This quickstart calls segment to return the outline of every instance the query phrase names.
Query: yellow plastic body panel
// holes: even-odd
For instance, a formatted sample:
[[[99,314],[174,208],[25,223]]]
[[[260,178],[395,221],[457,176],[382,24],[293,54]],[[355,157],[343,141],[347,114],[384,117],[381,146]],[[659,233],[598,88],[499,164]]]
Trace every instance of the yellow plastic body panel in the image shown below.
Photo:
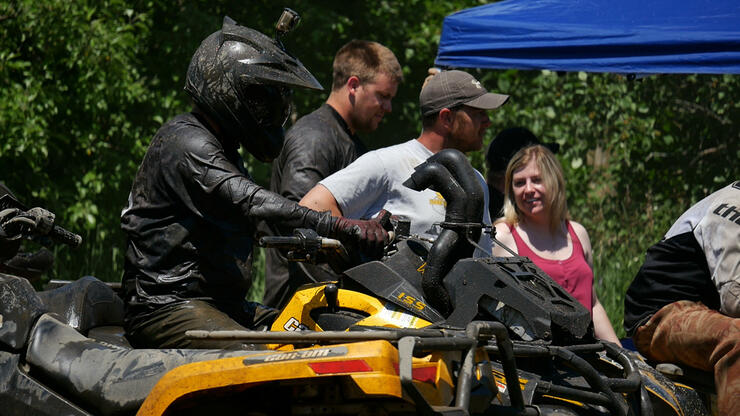
[[[396,328],[421,328],[431,325],[428,321],[405,312],[389,303],[359,292],[339,288],[337,307],[364,312],[370,316],[360,321],[356,325],[389,327]],[[310,311],[327,306],[324,291],[325,284],[317,284],[315,285],[308,285],[297,291],[274,322],[271,328],[272,331],[322,330],[310,315]]]
[[[324,295],[324,284],[305,285],[295,293],[271,326],[271,331],[319,330],[318,326],[309,315],[311,310],[318,307],[325,307],[327,304]]]
[[[396,307],[392,304],[378,299],[372,296],[351,290],[339,289],[337,303],[339,308],[361,311],[369,316],[359,321],[354,325],[399,328],[422,328],[432,324],[428,321],[405,312]],[[326,282],[302,286],[294,295],[271,326],[271,331],[294,331],[307,330],[320,331],[324,330],[310,317],[311,311],[317,308],[326,308],[327,304],[324,292]],[[280,350],[293,350],[293,344],[269,344],[268,348]]]
[[[161,415],[177,400],[191,394],[226,388],[241,390],[263,383],[283,380],[293,383],[304,381],[308,383],[318,378],[339,376],[350,377],[365,396],[397,398],[411,402],[403,394],[398,373],[398,350],[388,342],[379,340],[357,343],[332,345],[286,351],[272,351],[244,357],[235,357],[189,364],[178,367],[166,374],[155,386],[136,415]],[[432,405],[447,405],[452,399],[452,380],[443,355],[431,355],[423,358],[414,358],[412,366],[415,370],[422,367],[436,367],[435,383],[414,381],[417,388]],[[351,373],[316,374],[309,363],[355,360],[362,360],[370,367],[370,371]]]

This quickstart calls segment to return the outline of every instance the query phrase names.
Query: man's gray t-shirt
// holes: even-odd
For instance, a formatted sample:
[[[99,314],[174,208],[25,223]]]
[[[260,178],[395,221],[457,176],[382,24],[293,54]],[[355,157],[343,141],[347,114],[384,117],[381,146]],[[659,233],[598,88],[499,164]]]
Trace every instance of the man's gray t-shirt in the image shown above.
[[[394,215],[403,216],[411,220],[411,234],[434,240],[441,233],[441,228],[438,224],[445,220],[446,203],[442,195],[429,189],[419,192],[407,188],[403,184],[411,175],[416,167],[434,154],[415,138],[404,143],[368,152],[343,169],[333,174],[319,182],[331,192],[345,217],[356,219],[374,217],[382,208]],[[489,200],[488,190],[482,175],[476,171],[483,187],[485,206],[483,222],[488,225],[492,224],[487,208]],[[478,243],[488,252],[484,254],[476,249],[476,256],[490,255],[492,242],[489,234],[484,233]]]

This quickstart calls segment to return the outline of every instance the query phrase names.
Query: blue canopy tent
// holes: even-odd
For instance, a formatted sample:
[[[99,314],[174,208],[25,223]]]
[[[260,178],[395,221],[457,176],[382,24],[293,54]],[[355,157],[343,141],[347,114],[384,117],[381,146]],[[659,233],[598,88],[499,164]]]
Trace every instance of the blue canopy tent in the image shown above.
[[[507,0],[500,2],[468,9],[449,15],[444,19],[441,38],[435,65],[442,67],[548,69],[558,71],[579,71],[642,74],[669,73],[740,73],[740,0]]]

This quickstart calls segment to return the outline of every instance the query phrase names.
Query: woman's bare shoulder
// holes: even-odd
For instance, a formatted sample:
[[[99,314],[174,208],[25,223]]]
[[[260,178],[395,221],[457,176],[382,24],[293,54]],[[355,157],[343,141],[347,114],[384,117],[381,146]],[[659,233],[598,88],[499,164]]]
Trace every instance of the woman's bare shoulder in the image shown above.
[[[495,237],[497,240],[511,249],[515,252],[517,252],[516,244],[508,224],[502,220],[498,220],[494,225],[495,231]],[[493,252],[494,256],[508,257],[512,255],[507,251],[498,245],[494,243]]]
[[[496,238],[500,239],[506,237],[512,238],[513,239],[511,230],[509,224],[508,224],[502,220],[497,220],[494,224],[496,234]]]
[[[577,222],[573,220],[569,221],[575,233],[582,242],[584,240],[590,243],[590,241],[588,233],[584,226]]]
[[[569,221],[572,227],[574,232],[578,238],[582,246],[585,258],[589,265],[589,266],[593,267],[593,259],[592,248],[590,240],[588,233],[585,228],[581,224],[574,221]]]

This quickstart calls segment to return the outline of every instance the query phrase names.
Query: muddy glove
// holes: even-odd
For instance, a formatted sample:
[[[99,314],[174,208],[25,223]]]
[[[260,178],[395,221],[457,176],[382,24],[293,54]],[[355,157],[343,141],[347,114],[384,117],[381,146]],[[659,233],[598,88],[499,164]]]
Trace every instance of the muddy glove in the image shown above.
[[[17,238],[13,238],[13,235],[8,235],[2,226],[0,226],[0,262],[10,259],[16,255],[20,248],[20,245],[22,240]]]
[[[385,210],[381,210],[377,216],[371,220],[356,220],[343,217],[338,217],[333,225],[332,233],[332,237],[337,238],[345,242],[354,242],[358,243],[360,250],[372,259],[378,259],[382,257],[384,248],[390,241],[389,235],[386,229],[390,223],[390,213]]]
[[[11,258],[17,254],[22,240],[20,234],[19,235],[20,228],[11,224],[10,221],[20,213],[20,210],[12,208],[0,211],[0,261],[4,261]]]

